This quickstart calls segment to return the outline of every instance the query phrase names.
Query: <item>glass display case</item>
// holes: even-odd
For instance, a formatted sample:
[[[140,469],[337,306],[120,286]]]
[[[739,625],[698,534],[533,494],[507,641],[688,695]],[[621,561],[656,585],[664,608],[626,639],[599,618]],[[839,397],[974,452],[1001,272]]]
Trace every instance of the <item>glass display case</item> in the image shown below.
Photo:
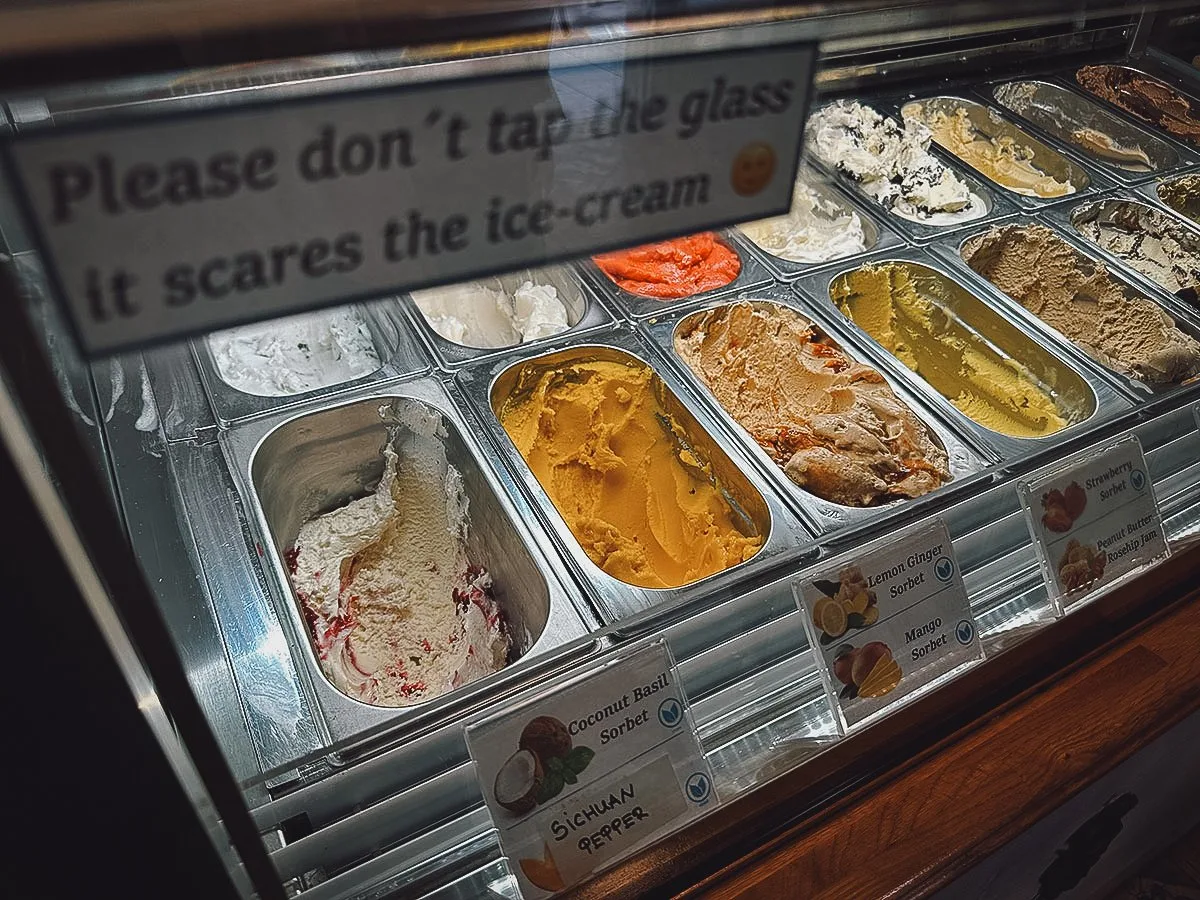
[[[966,709],[979,716],[1056,667],[1054,646],[1084,650],[1115,608],[1142,617],[1195,583],[1200,487],[1200,75],[1192,13],[1169,4],[965,4],[515,3],[489,10],[475,4],[208,8],[181,1],[90,29],[86,2],[0,12],[0,127],[6,165],[0,212],[4,442],[89,610],[99,639],[117,660],[163,752],[241,896],[306,898],[548,896],[562,889],[634,897],[699,880],[800,813],[777,808],[802,785],[814,818],[863,777],[901,763],[879,749],[889,734],[912,756]],[[553,858],[505,855],[464,732],[617,665],[646,647],[664,647],[715,794],[594,883],[567,884]],[[455,254],[454,224],[422,220],[404,192],[431,193],[405,173],[388,199],[356,173],[406,167],[408,117],[376,135],[346,135],[314,118],[347,103],[498,103],[527,89],[540,97],[529,120],[492,120],[493,162],[441,177],[433,193],[506,192],[522,211],[491,209],[499,231],[591,216],[582,242]],[[674,85],[671,65],[709,78],[680,127],[738,145],[731,190],[751,197],[773,178],[785,199],[753,221],[693,178],[724,145],[700,143],[693,161],[631,143],[590,154],[556,140],[563,122],[596,127],[595,96],[628,133],[653,130],[655,91]],[[522,815],[574,782],[571,739],[552,730],[505,761],[493,799]],[[390,251],[444,257],[380,283],[340,223],[391,202]],[[143,329],[119,277],[103,282],[95,260],[166,260],[168,244],[180,259],[163,277],[165,314]],[[302,133],[307,182],[325,182],[328,219],[275,190],[271,165],[251,148]],[[899,623],[926,564],[965,604],[924,624]],[[1147,516],[1064,540],[1085,514],[1124,489],[1148,497]],[[757,130],[796,91],[783,123],[803,157],[765,147]],[[163,167],[126,168],[87,142],[116,136]],[[341,287],[256,298],[297,272]],[[280,245],[252,201],[315,239]],[[584,192],[572,208],[537,207],[564,183]],[[76,216],[95,225],[70,244],[51,228]],[[935,556],[896,555],[913,535],[939,541]],[[189,209],[241,191],[227,213]],[[259,249],[221,257],[228,238]],[[675,175],[644,181],[654,164]]]

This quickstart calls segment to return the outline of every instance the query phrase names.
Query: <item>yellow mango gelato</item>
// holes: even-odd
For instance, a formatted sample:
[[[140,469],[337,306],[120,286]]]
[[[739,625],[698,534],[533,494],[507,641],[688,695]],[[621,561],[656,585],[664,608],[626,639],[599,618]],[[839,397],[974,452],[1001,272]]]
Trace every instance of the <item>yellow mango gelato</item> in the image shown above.
[[[830,285],[831,300],[856,324],[976,423],[1014,437],[1038,437],[1051,434],[1071,424],[1069,419],[1024,365],[996,350],[996,343],[981,336],[978,322],[971,328],[941,303],[926,282],[944,277],[920,265],[891,262],[873,266],[866,266],[837,277]],[[1015,330],[980,305],[990,327]]]
[[[496,406],[498,419],[590,559],[604,571],[625,582],[647,588],[676,588],[750,559],[763,545],[763,535],[745,534],[708,461],[700,457],[675,419],[667,412],[656,391],[657,378],[649,368],[631,357],[627,362],[582,357],[559,365],[523,364],[512,393]]]

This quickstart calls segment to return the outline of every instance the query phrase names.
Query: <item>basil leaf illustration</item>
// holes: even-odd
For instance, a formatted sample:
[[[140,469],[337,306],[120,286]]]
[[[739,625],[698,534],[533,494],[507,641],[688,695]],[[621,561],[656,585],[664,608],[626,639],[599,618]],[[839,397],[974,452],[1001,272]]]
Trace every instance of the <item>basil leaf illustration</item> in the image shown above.
[[[581,774],[594,758],[595,752],[591,748],[584,746],[577,746],[568,753],[564,761],[567,769],[577,774]]]
[[[537,800],[539,804],[544,803],[556,796],[563,790],[564,784],[564,780],[560,775],[553,773],[548,773],[545,777],[538,795]]]

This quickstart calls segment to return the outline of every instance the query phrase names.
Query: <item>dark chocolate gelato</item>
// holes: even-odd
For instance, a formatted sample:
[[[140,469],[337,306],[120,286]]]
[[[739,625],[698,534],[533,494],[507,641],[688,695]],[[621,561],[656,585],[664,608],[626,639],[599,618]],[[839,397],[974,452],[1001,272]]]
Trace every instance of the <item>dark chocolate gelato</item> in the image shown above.
[[[1171,134],[1200,145],[1200,116],[1189,99],[1162,80],[1125,66],[1098,65],[1081,67],[1076,73],[1076,80],[1087,91],[1144,121],[1161,128]]]

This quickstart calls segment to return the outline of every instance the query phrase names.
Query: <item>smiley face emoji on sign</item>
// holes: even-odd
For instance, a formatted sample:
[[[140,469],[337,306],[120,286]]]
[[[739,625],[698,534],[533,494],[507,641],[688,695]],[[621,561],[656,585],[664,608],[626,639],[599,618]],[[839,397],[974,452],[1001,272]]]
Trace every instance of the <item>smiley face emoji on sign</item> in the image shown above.
[[[754,142],[743,147],[734,158],[731,173],[731,184],[735,192],[741,196],[755,196],[770,182],[776,167],[776,153],[770,145],[763,142]]]

